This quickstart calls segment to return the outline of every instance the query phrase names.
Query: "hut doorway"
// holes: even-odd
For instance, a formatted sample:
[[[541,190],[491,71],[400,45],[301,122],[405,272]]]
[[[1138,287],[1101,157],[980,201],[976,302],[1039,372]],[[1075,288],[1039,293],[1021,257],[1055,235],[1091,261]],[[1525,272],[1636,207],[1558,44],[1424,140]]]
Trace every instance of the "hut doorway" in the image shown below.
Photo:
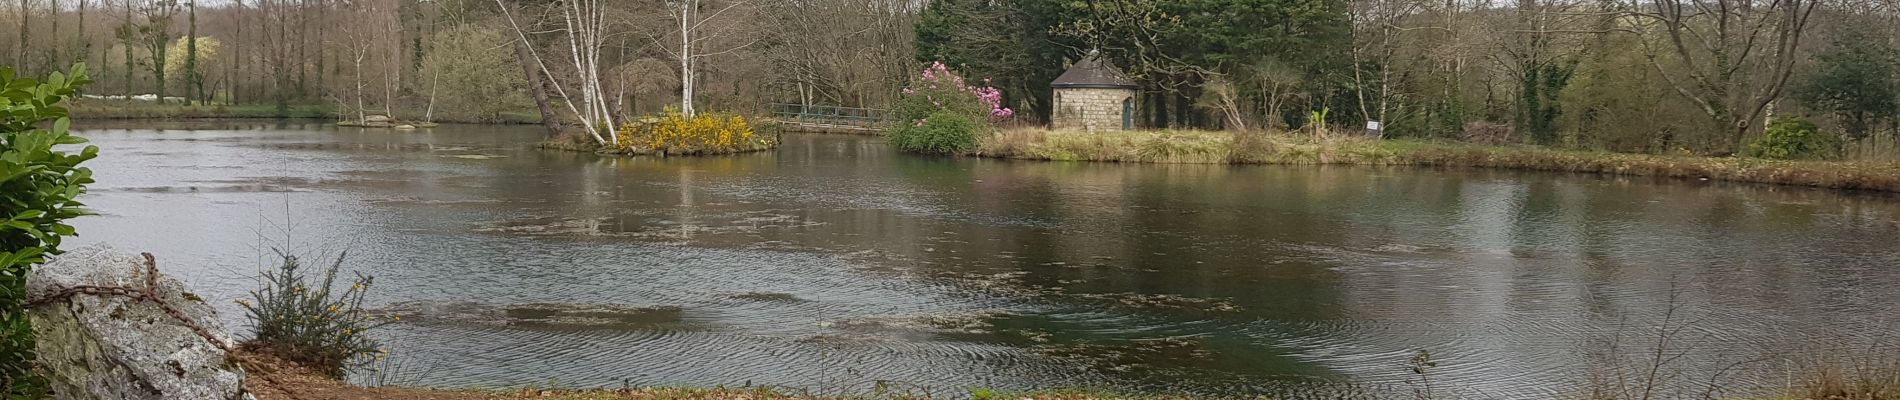
[[[1130,130],[1134,129],[1133,124],[1133,105],[1132,98],[1125,98],[1122,102],[1121,118],[1123,130]]]

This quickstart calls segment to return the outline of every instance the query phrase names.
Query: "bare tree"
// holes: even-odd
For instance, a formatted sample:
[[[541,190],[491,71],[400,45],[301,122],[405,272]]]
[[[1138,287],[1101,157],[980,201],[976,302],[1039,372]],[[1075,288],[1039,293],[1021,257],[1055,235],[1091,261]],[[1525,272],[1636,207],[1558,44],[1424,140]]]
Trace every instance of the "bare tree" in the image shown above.
[[[151,70],[158,102],[163,104],[166,93],[166,54],[172,38],[171,26],[179,8],[177,0],[154,0],[141,9],[145,22],[136,26],[136,34],[140,44],[144,46],[151,57]]]
[[[1299,87],[1304,78],[1304,74],[1296,68],[1278,60],[1267,59],[1256,62],[1247,68],[1246,74],[1258,89],[1260,98],[1262,127],[1268,129],[1285,127],[1280,117],[1284,109],[1286,102],[1300,96]]]
[[[1403,87],[1399,81],[1405,78],[1414,59],[1399,53],[1404,46],[1401,35],[1423,28],[1401,26],[1410,22],[1423,8],[1422,3],[1411,0],[1356,0],[1349,2],[1348,16],[1352,22],[1354,39],[1350,53],[1354,100],[1366,125],[1370,126],[1372,122],[1386,122]],[[1383,128],[1378,131],[1383,135]]]
[[[581,88],[579,105],[549,69],[545,59],[534,49],[526,31],[514,16],[513,7],[501,0],[495,0],[502,11],[504,17],[543,74],[551,80],[552,86],[570,111],[580,117],[580,124],[598,144],[617,144],[618,140],[615,128],[611,124],[610,111],[603,95],[598,65],[604,22],[604,13],[598,0],[569,0],[561,12],[576,74],[575,81]],[[601,137],[601,122],[605,122],[608,137]]]
[[[537,69],[538,61],[530,52],[528,43],[524,40],[511,40],[511,45],[516,55],[515,61],[522,69],[527,87],[538,111],[542,125],[546,128],[548,136],[552,138],[560,134],[560,123],[550,104],[546,89],[546,81]]]
[[[744,49],[758,43],[757,39],[722,48],[713,47],[712,41],[724,38],[738,32],[738,25],[726,23],[722,18],[750,11],[751,0],[729,0],[724,6],[709,14],[701,12],[703,0],[669,0],[671,8],[677,10],[674,15],[677,26],[677,50],[662,45],[657,47],[677,60],[680,77],[681,95],[680,112],[689,117],[695,114],[694,102],[698,63],[699,59],[725,54]],[[656,34],[651,37],[656,44],[661,42]],[[708,46],[717,49],[708,51]]]
[[[1707,116],[1728,129],[1724,144],[1727,151],[1735,151],[1776,100],[1780,98],[1799,58],[1798,50],[1811,15],[1821,2],[1817,0],[1649,0],[1648,4],[1632,4],[1636,16],[1662,31],[1656,39],[1645,36],[1642,42],[1650,63],[1677,93],[1696,104]]]
[[[801,2],[773,2],[766,6],[767,23],[773,24],[775,35],[769,39],[776,45],[760,50],[777,71],[782,71],[771,84],[786,89],[802,104],[820,103],[870,107],[880,106],[895,100],[896,91],[908,78],[916,64],[915,29],[918,3],[904,0],[816,0]]]

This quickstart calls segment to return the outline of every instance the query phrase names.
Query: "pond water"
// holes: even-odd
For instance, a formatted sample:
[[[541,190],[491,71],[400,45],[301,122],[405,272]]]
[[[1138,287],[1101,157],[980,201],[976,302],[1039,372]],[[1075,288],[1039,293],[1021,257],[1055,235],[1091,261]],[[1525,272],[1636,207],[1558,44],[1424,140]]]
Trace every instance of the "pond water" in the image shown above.
[[[275,121],[81,123],[103,156],[90,164],[99,179],[85,199],[101,215],[79,219],[77,243],[156,253],[161,266],[218,306],[228,326],[244,327],[238,306],[274,247],[305,254],[348,252],[345,270],[375,275],[374,308],[405,319],[378,334],[395,352],[384,373],[358,379],[443,387],[682,385],[773,385],[829,394],[892,390],[953,396],[971,387],[1014,389],[1073,387],[1216,395],[1321,392],[1407,392],[1427,383],[1438,391],[1496,398],[1574,392],[1657,365],[1676,381],[1717,379],[1736,394],[1779,389],[1803,355],[1863,353],[1900,324],[1900,200],[1890,195],[1675,180],[1477,170],[1059,163],[918,157],[898,154],[876,137],[789,135],[777,152],[710,158],[609,158],[532,149],[535,127],[450,126],[407,133]],[[1426,349],[1437,366],[1417,375],[1408,360]]]

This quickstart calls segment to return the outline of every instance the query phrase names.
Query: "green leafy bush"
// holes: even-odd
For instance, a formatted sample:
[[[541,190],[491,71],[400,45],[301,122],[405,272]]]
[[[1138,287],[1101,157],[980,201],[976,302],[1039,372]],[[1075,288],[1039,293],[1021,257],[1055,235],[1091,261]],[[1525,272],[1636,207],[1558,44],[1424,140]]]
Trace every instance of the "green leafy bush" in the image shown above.
[[[1745,152],[1745,156],[1774,159],[1824,159],[1833,157],[1838,151],[1840,144],[1838,138],[1820,132],[1813,123],[1799,118],[1778,118],[1770,123],[1761,139],[1749,145]]]
[[[44,395],[44,388],[33,375],[32,367],[34,343],[29,320],[23,312],[26,300],[23,295],[25,280],[32,266],[43,262],[43,255],[58,254],[61,238],[75,234],[74,228],[63,221],[87,214],[76,198],[85,192],[85,185],[93,182],[90,170],[78,165],[97,156],[97,146],[87,146],[75,154],[59,150],[54,146],[82,144],[85,139],[69,134],[70,119],[61,103],[75,94],[76,89],[90,82],[82,64],[72,67],[70,74],[53,73],[45,82],[15,77],[11,69],[0,68],[0,219],[0,285],[0,389],[0,395],[7,397],[36,397]]]
[[[890,142],[901,150],[921,153],[944,154],[954,154],[972,150],[976,146],[977,132],[987,132],[989,128],[962,113],[946,110],[931,114],[914,125],[899,129],[893,129],[890,134]]]
[[[371,363],[386,354],[379,343],[366,335],[367,331],[388,323],[365,312],[362,306],[363,300],[373,281],[372,277],[357,274],[349,287],[340,292],[334,290],[339,270],[347,255],[339,255],[334,262],[314,276],[306,273],[299,257],[278,251],[281,261],[276,270],[264,272],[264,287],[251,292],[251,301],[239,300],[256,331],[255,336],[244,344],[244,348],[302,364],[341,378],[347,368]]]
[[[983,86],[971,85],[941,63],[934,63],[919,74],[918,80],[905,90],[894,110],[897,123],[888,132],[891,142],[901,150],[915,152],[949,154],[975,148],[978,133],[991,133],[989,122],[998,122],[1014,117],[1014,111],[1002,105],[1002,92],[985,82]]]
[[[474,24],[454,26],[435,33],[430,43],[434,46],[422,57],[418,80],[429,87],[422,92],[430,95],[437,102],[436,115],[456,120],[483,122],[496,122],[505,121],[504,113],[533,107],[527,95],[527,85],[518,66],[513,61],[514,53],[506,46],[496,46],[495,43],[507,43],[513,34],[496,28]]]

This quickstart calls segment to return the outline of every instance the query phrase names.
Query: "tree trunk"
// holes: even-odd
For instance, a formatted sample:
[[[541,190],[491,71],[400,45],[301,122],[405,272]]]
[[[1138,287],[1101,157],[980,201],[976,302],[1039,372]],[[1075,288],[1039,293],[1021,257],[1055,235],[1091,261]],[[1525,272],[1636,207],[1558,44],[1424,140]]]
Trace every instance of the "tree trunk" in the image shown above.
[[[59,33],[59,25],[60,9],[58,0],[51,0],[48,19],[50,23],[49,35],[53,43],[47,51],[48,59],[44,60],[49,68],[59,69],[60,59],[60,54],[63,50],[61,40]]]
[[[185,91],[185,99],[186,105],[191,105],[200,100],[198,93],[202,89],[196,65],[197,54],[196,39],[197,35],[196,28],[196,4],[195,0],[188,3],[188,33],[186,38],[187,42],[184,65]]]
[[[155,45],[151,48],[151,52],[156,98],[158,104],[165,104],[166,92],[166,73],[165,62],[168,45],[170,41],[168,35],[162,32],[156,33],[157,37],[151,39]]]
[[[364,54],[367,50],[363,48],[358,48],[354,63],[355,75],[355,106],[357,113],[359,123],[367,124],[367,119],[365,110],[363,73],[362,64],[364,58]]]
[[[694,79],[692,46],[690,21],[691,17],[691,12],[696,1],[688,0],[681,2],[681,8],[679,21],[680,25],[681,49],[679,54],[681,81],[681,112],[683,116],[690,117],[694,116],[693,100],[694,96]]]
[[[132,95],[134,91],[133,77],[135,66],[133,55],[134,36],[132,22],[132,17],[133,11],[131,5],[131,0],[121,0],[124,7],[125,15],[122,27],[125,31],[124,35],[121,39],[122,45],[124,49],[124,67],[123,71],[124,94],[128,96]]]
[[[329,47],[322,45],[329,42],[327,35],[331,29],[319,29],[317,35],[319,45],[316,52],[315,69],[315,86],[321,90],[327,90],[326,78],[328,74],[325,67]],[[317,20],[320,27],[329,22],[327,15],[327,6],[326,2],[322,0],[317,0]]]
[[[297,11],[298,29],[299,33],[296,48],[296,60],[297,78],[296,82],[297,92],[300,98],[307,98],[309,93],[307,83],[307,67],[306,49],[308,41],[308,22],[307,7],[303,0],[299,0]]]
[[[85,17],[88,9],[88,0],[81,0],[78,10],[78,33],[80,45],[78,54],[81,61],[90,57],[91,44],[86,33]]]
[[[277,15],[278,37],[273,50],[273,71],[276,78],[275,91],[275,98],[277,114],[281,117],[288,115],[288,98],[290,87],[289,75],[287,70],[288,46],[288,11],[285,5],[286,0],[277,0],[278,4]]]
[[[239,78],[241,74],[241,66],[246,63],[242,49],[243,40],[232,40],[231,62],[227,62],[225,92],[227,102],[234,105],[239,103]],[[244,38],[242,28],[245,11],[242,0],[236,0],[235,5],[237,11],[233,16],[233,26],[236,38]]]
[[[1153,112],[1151,128],[1158,129],[1166,129],[1169,123],[1166,95],[1162,90],[1149,93],[1148,98]],[[1060,110],[1055,111],[1060,113]]]
[[[516,61],[522,68],[530,94],[535,103],[541,119],[541,124],[546,128],[548,137],[553,138],[558,137],[561,131],[561,127],[552,107],[541,76],[536,71],[535,62],[526,45],[520,40],[513,41],[516,54]]]
[[[28,64],[29,40],[29,36],[30,28],[28,24],[31,20],[28,7],[28,0],[20,0],[19,4],[21,23],[19,30],[19,46],[15,65],[19,68],[26,68]]]
[[[1192,115],[1190,111],[1192,104],[1192,100],[1187,92],[1183,91],[1175,96],[1175,127],[1186,127],[1193,126]]]

